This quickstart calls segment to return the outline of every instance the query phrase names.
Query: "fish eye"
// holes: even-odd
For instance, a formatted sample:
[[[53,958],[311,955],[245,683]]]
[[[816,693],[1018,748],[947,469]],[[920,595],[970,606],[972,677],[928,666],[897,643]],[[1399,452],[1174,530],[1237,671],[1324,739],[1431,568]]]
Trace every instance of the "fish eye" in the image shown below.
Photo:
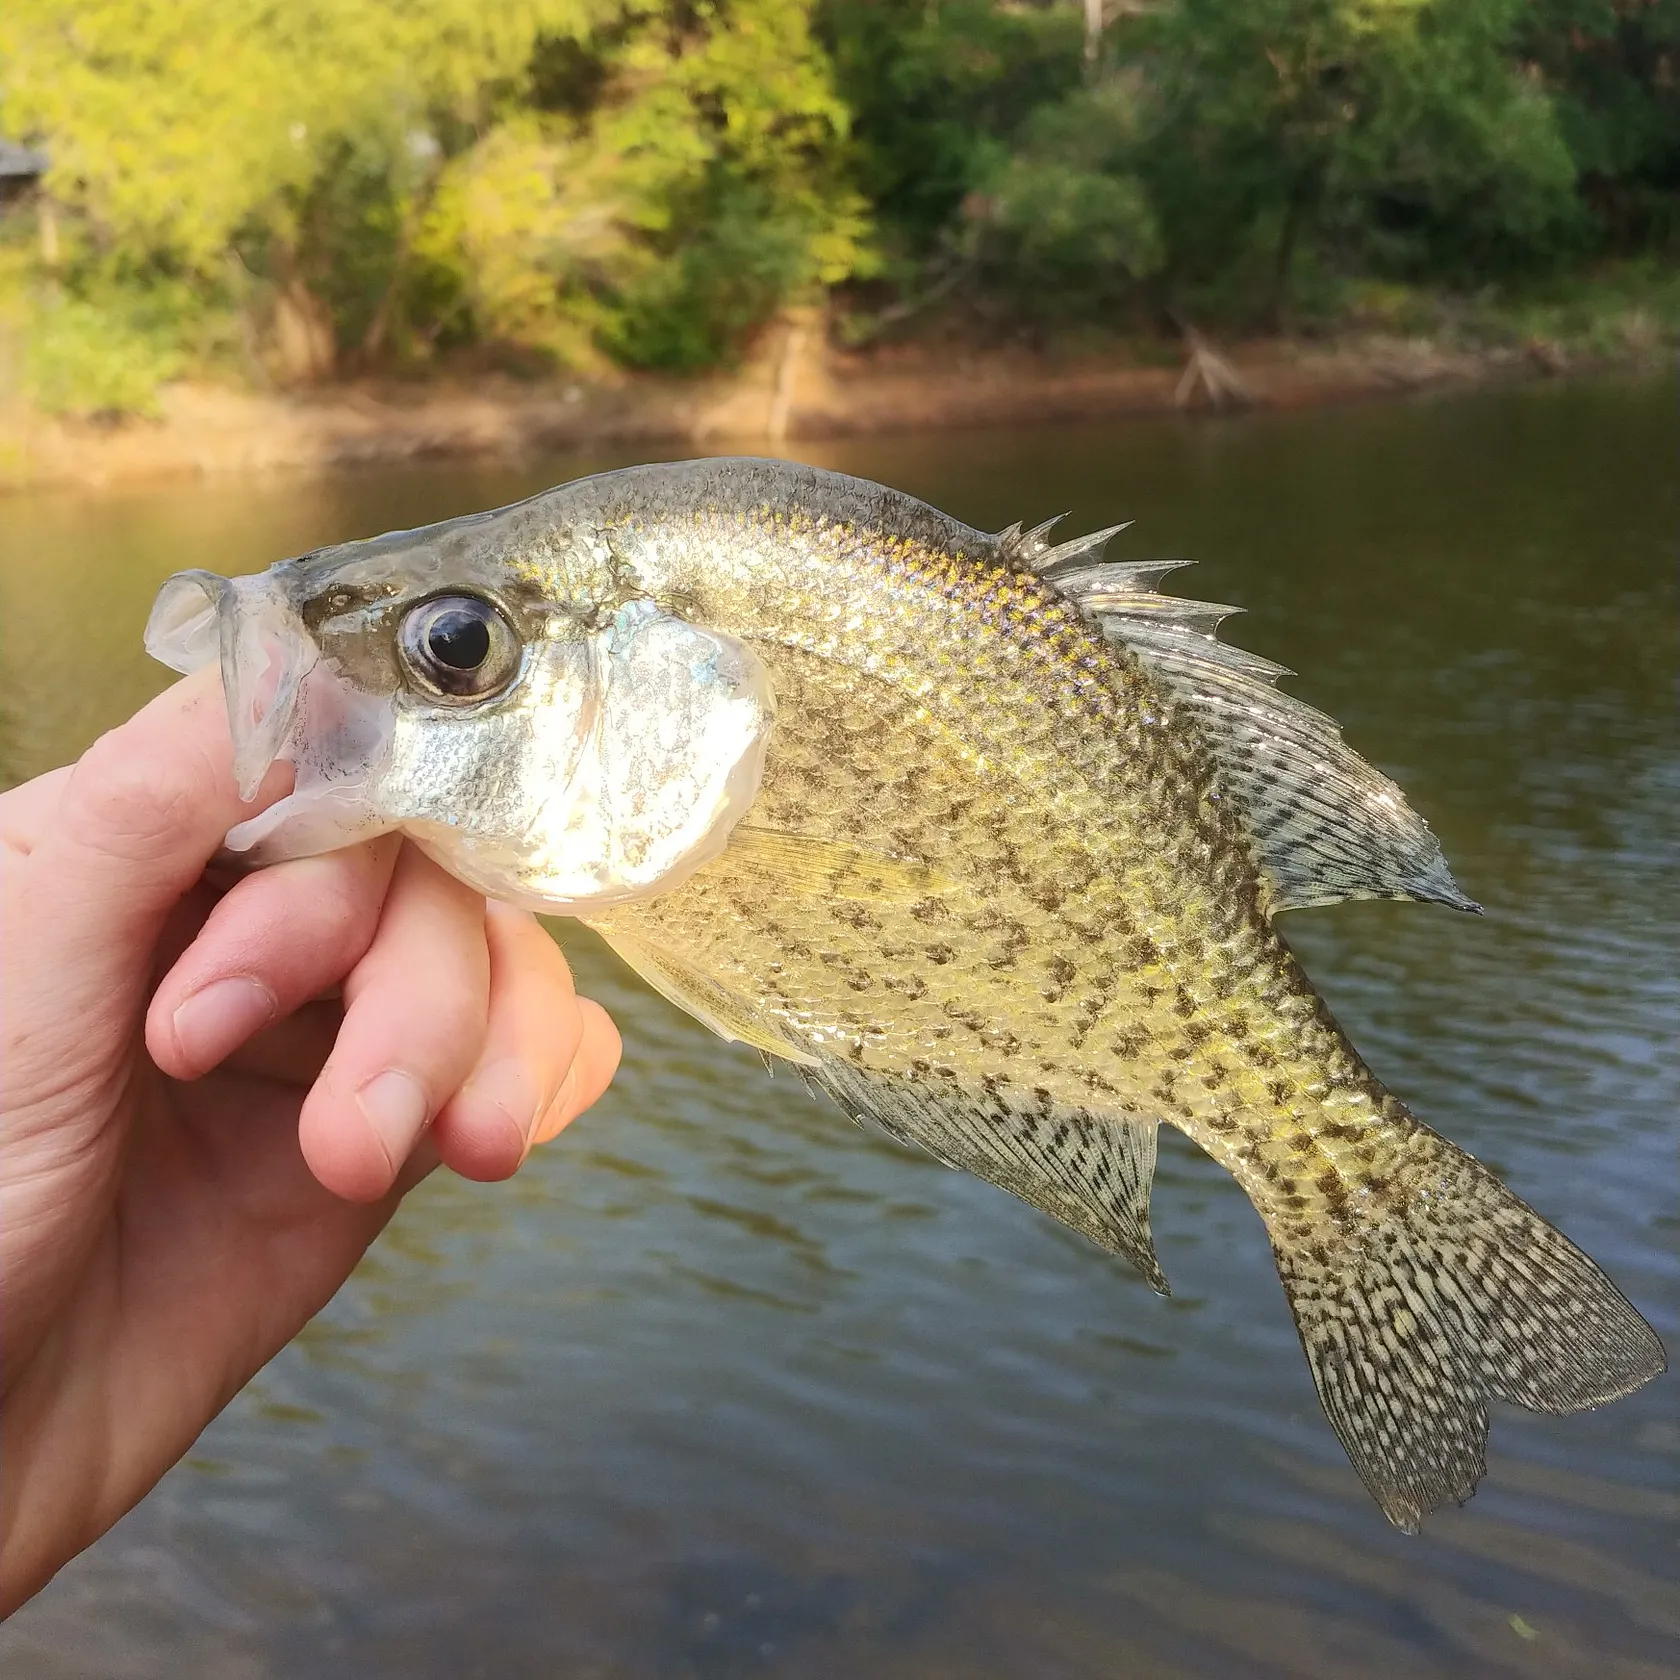
[[[453,595],[431,598],[411,608],[402,623],[398,644],[404,667],[417,686],[432,697],[456,700],[483,699],[505,687],[521,666],[519,638],[500,610],[493,603],[475,596]]]

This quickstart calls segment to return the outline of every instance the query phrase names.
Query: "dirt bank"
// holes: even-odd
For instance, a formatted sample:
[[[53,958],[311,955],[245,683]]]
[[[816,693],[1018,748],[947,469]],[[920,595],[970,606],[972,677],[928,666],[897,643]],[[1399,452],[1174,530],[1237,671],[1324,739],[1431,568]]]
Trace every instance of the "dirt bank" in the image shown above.
[[[288,394],[249,393],[187,383],[165,390],[158,418],[113,424],[63,421],[20,411],[0,412],[0,489],[49,484],[100,485],[162,476],[276,469],[318,469],[429,456],[516,455],[609,443],[763,446],[785,438],[1021,422],[1213,406],[1209,388],[1230,386],[1223,400],[1289,407],[1556,369],[1543,354],[1451,352],[1413,341],[1366,339],[1323,347],[1271,340],[1229,348],[1206,367],[1209,379],[1189,380],[1171,345],[1155,366],[1139,355],[1049,356],[1018,350],[959,353],[912,345],[847,356],[821,347],[819,338],[795,325],[743,371],[727,379],[681,381],[634,375],[610,383],[530,382],[499,376],[456,382],[352,384]]]

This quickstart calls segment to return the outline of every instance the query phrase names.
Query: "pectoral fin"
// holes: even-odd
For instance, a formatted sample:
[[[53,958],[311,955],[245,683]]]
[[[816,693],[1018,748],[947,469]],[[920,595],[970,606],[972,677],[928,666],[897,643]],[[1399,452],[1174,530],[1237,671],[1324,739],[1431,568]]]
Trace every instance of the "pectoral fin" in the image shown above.
[[[781,889],[830,899],[872,902],[913,902],[952,891],[953,882],[931,866],[861,846],[741,823],[733,831],[724,857],[745,873],[758,875]]]
[[[651,944],[620,926],[587,922],[618,956],[658,993],[727,1041],[745,1043],[768,1055],[813,1068],[818,1058],[775,1031],[773,1026],[757,1018],[748,1003],[680,957]]]

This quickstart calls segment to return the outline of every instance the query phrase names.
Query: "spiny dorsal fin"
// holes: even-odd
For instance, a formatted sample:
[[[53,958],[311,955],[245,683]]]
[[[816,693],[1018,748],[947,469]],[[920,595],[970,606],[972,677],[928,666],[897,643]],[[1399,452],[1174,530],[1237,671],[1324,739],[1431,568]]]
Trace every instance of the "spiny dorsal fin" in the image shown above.
[[[1058,545],[1051,545],[1047,539],[1051,530],[1067,516],[1063,513],[1024,532],[1018,523],[997,534],[1001,557],[1033,568],[1047,574],[1058,568],[1101,559],[1106,543],[1133,523],[1128,521],[1079,537]]]
[[[1465,911],[1479,908],[1459,890],[1426,823],[1410,808],[1399,788],[1343,742],[1335,720],[1273,686],[1288,668],[1215,639],[1221,619],[1240,609],[1162,595],[1156,585],[1185,560],[1106,563],[1100,553],[1116,528],[1052,548],[1041,546],[1029,562],[1101,627],[1106,636],[1134,652],[1194,719],[1215,759],[1219,790],[1241,807],[1260,865],[1273,886],[1273,912],[1362,898],[1392,898],[1439,902]]]
[[[1001,1087],[979,1094],[939,1091],[904,1078],[868,1072],[848,1062],[826,1057],[801,1071],[808,1083],[823,1087],[854,1120],[875,1125],[901,1141],[918,1147],[950,1166],[965,1169],[1013,1193],[1108,1250],[1130,1260],[1159,1294],[1171,1293],[1153,1248],[1148,1206],[1156,1158],[1156,1123],[1103,1118],[1071,1108],[1026,1106]]]

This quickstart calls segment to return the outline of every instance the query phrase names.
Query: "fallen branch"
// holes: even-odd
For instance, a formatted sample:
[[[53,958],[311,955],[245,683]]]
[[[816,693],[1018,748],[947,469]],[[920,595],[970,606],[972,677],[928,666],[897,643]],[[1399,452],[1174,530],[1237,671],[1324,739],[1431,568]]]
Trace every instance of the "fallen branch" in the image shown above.
[[[1237,371],[1224,357],[1217,353],[1195,329],[1186,325],[1182,328],[1189,350],[1189,357],[1174,394],[1175,405],[1181,409],[1189,406],[1199,386],[1206,391],[1209,404],[1216,409],[1222,409],[1228,402],[1236,406],[1249,406],[1254,399]]]

